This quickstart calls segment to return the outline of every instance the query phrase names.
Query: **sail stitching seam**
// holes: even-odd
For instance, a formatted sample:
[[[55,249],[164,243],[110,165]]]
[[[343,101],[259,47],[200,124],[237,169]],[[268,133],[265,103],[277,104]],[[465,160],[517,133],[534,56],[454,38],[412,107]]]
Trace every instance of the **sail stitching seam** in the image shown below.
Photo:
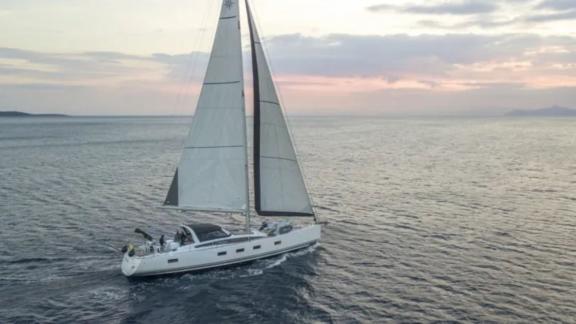
[[[259,156],[262,158],[268,159],[285,160],[295,162],[297,162],[297,160],[288,158],[279,157],[263,156]]]
[[[272,104],[279,105],[281,104],[278,102],[264,100],[259,100],[261,101],[259,102]]]
[[[239,83],[242,81],[228,81],[226,82],[205,82],[204,85],[216,85],[233,84]]]
[[[195,146],[185,147],[185,149],[206,149],[223,148],[240,148],[245,147],[242,145],[238,145],[234,146],[204,146],[206,147],[200,146]]]

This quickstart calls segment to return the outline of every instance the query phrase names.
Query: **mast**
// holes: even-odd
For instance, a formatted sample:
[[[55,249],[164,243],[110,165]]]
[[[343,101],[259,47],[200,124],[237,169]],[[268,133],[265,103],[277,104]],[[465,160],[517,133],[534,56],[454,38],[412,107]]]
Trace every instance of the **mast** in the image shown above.
[[[250,188],[249,169],[248,144],[245,147],[245,164],[246,198],[245,223],[245,229],[247,233],[250,233],[251,224],[250,199]],[[242,96],[243,105],[244,113],[244,121],[243,125],[244,129],[243,132],[245,143],[248,143],[248,135],[246,121],[246,115],[245,96],[244,85],[243,83]],[[240,34],[241,32],[241,25],[238,17],[238,28]],[[242,73],[242,79],[244,79],[244,69],[242,63],[241,67]],[[240,11],[238,7],[238,16],[240,15]],[[238,6],[239,8],[240,0],[236,0],[238,1]]]
[[[246,8],[248,16],[250,30],[254,87],[254,178],[255,208],[257,213],[262,216],[315,216],[312,204],[308,194],[292,141],[270,70],[249,4],[246,0]]]

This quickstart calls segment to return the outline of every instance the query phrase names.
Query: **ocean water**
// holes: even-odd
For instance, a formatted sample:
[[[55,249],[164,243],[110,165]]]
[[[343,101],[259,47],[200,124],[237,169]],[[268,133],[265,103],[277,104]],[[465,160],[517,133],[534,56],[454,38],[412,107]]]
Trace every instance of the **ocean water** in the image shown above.
[[[173,233],[180,222],[211,221],[240,227],[242,218],[158,210],[170,182],[190,120],[185,118],[17,118],[0,120],[0,323],[338,323],[430,322],[435,321],[531,323],[576,323],[576,119],[534,119],[528,118],[454,119],[319,118],[301,117],[290,120],[320,219],[328,222],[318,247],[230,269],[133,282],[121,275],[118,249],[128,240],[140,240],[132,231],[137,226],[154,234]]]

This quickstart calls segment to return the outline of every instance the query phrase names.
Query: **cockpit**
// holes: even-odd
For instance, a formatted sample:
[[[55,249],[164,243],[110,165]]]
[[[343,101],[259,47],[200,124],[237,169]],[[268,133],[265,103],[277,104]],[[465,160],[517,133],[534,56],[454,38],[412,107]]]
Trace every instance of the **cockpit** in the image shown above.
[[[188,229],[192,231],[196,242],[204,242],[219,239],[230,237],[231,233],[225,230],[221,227],[217,225],[209,224],[191,224],[193,225],[183,226],[181,227]]]

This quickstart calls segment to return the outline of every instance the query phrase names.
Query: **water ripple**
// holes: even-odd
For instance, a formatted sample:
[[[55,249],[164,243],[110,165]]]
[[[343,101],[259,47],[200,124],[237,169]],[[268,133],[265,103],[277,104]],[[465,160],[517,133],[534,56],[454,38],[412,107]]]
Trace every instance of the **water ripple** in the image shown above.
[[[203,213],[189,214],[158,210],[170,182],[190,120],[174,118],[77,118],[67,119],[0,121],[0,152],[0,191],[0,305],[0,322],[73,322],[118,323],[211,322],[350,323],[402,322],[506,322],[571,323],[576,317],[576,235],[576,199],[574,194],[576,156],[570,134],[576,133],[575,120],[487,119],[424,119],[296,118],[292,123],[320,219],[327,222],[320,246],[236,268],[150,280],[128,281],[120,274],[118,249],[138,226],[154,234],[171,233],[178,224],[195,220],[219,222],[232,226],[241,226],[241,217],[224,218]]]

